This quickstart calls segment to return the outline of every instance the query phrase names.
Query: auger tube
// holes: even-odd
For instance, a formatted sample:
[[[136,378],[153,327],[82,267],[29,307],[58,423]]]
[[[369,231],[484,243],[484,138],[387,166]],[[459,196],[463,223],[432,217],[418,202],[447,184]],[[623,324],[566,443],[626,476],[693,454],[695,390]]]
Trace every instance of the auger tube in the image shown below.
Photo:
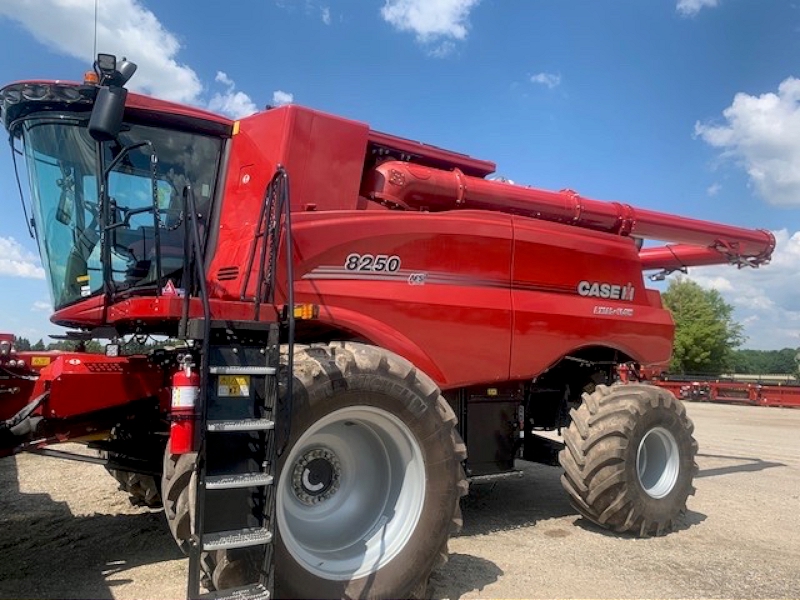
[[[458,169],[448,171],[397,161],[387,161],[374,168],[366,177],[362,195],[382,203],[408,210],[442,211],[456,209],[492,210],[527,216],[620,235],[684,244],[713,252],[698,252],[695,258],[706,264],[731,262],[755,266],[768,262],[775,247],[775,237],[768,231],[742,228],[639,208],[623,203],[588,199],[571,190],[550,191],[466,175]],[[658,254],[653,253],[650,259],[656,264]]]

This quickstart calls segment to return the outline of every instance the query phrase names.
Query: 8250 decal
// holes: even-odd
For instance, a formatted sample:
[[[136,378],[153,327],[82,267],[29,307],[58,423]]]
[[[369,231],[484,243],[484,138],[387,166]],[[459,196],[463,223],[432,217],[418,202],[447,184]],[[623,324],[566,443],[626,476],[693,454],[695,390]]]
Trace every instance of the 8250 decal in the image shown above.
[[[352,253],[347,256],[344,266],[347,270],[354,271],[383,272],[396,272],[400,270],[401,264],[401,260],[399,256],[393,255],[377,255]]]

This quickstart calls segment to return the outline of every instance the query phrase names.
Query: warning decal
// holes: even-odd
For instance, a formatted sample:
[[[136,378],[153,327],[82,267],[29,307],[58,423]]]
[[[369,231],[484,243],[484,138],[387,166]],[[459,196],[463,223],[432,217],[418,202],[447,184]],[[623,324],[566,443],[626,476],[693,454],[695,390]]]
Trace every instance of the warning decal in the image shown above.
[[[229,375],[225,376],[219,376],[217,394],[220,397],[248,397],[250,394],[250,376],[244,375],[236,375],[234,376]]]

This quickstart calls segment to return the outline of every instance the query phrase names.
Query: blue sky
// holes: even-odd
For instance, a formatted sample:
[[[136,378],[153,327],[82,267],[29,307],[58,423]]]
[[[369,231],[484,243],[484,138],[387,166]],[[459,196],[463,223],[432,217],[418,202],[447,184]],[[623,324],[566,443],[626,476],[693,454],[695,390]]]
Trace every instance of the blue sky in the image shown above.
[[[619,200],[648,208],[775,231],[780,242],[771,265],[756,271],[728,267],[693,269],[690,275],[703,285],[719,289],[746,327],[747,347],[766,349],[800,345],[800,121],[800,7],[784,0],[242,0],[234,3],[152,0],[99,0],[97,50],[126,56],[140,65],[130,87],[164,98],[182,101],[239,116],[267,105],[294,102],[367,122],[374,128],[496,161],[499,173],[517,182],[552,189],[570,188],[592,198]],[[91,62],[94,34],[94,0],[3,0],[0,9],[0,83],[32,78],[79,79]],[[0,186],[3,202],[0,242],[0,329],[37,339],[58,330],[48,323],[49,299],[33,240],[28,237],[19,205],[9,152],[0,153]]]

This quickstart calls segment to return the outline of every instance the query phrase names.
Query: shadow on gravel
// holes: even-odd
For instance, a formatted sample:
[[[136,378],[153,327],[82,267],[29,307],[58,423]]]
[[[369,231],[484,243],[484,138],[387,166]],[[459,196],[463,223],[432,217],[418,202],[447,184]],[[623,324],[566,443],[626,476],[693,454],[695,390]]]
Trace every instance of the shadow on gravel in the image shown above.
[[[570,504],[567,496],[560,484],[561,469],[522,461],[518,461],[516,467],[524,472],[522,477],[498,480],[493,483],[482,483],[470,485],[470,494],[462,500],[462,508],[464,519],[464,527],[461,532],[462,537],[533,526],[539,521],[578,514]]]
[[[575,521],[575,525],[587,531],[599,534],[607,537],[624,540],[628,539],[633,540],[638,540],[643,539],[636,535],[629,533],[621,533],[612,531],[605,529],[583,517]],[[667,535],[687,530],[701,523],[707,519],[706,514],[691,510],[687,510],[685,513],[674,520],[672,529]]]
[[[574,525],[588,531],[610,537],[625,539],[639,539],[635,536],[609,531],[584,518],[572,507],[560,481],[562,470],[558,468],[518,461],[517,465],[525,474],[519,478],[499,480],[495,483],[484,483],[470,486],[470,494],[462,500],[464,526],[459,537],[466,537],[533,526],[540,521],[572,516],[576,517]],[[705,514],[688,509],[685,514],[676,519],[673,525],[673,533],[686,530],[706,520]],[[568,534],[568,529],[543,530],[543,535],[554,537]]]
[[[85,598],[112,599],[111,587],[131,581],[121,576],[126,570],[142,565],[180,558],[181,554],[169,535],[161,511],[125,515],[97,514],[90,516],[74,516],[64,502],[53,501],[48,494],[26,494],[19,491],[16,465],[13,458],[0,459],[0,557],[0,598]]]
[[[446,598],[450,600],[456,600],[466,593],[483,590],[486,586],[496,582],[504,573],[494,562],[478,557],[458,553],[450,555],[448,563],[443,567],[433,572],[428,587],[428,598]]]
[[[735,456],[705,454],[699,453],[697,457],[729,461],[736,463],[729,466],[703,469],[698,472],[697,478],[710,477],[748,472],[757,472],[768,469],[778,467],[786,467],[787,465],[783,463],[765,461],[758,458]]]

